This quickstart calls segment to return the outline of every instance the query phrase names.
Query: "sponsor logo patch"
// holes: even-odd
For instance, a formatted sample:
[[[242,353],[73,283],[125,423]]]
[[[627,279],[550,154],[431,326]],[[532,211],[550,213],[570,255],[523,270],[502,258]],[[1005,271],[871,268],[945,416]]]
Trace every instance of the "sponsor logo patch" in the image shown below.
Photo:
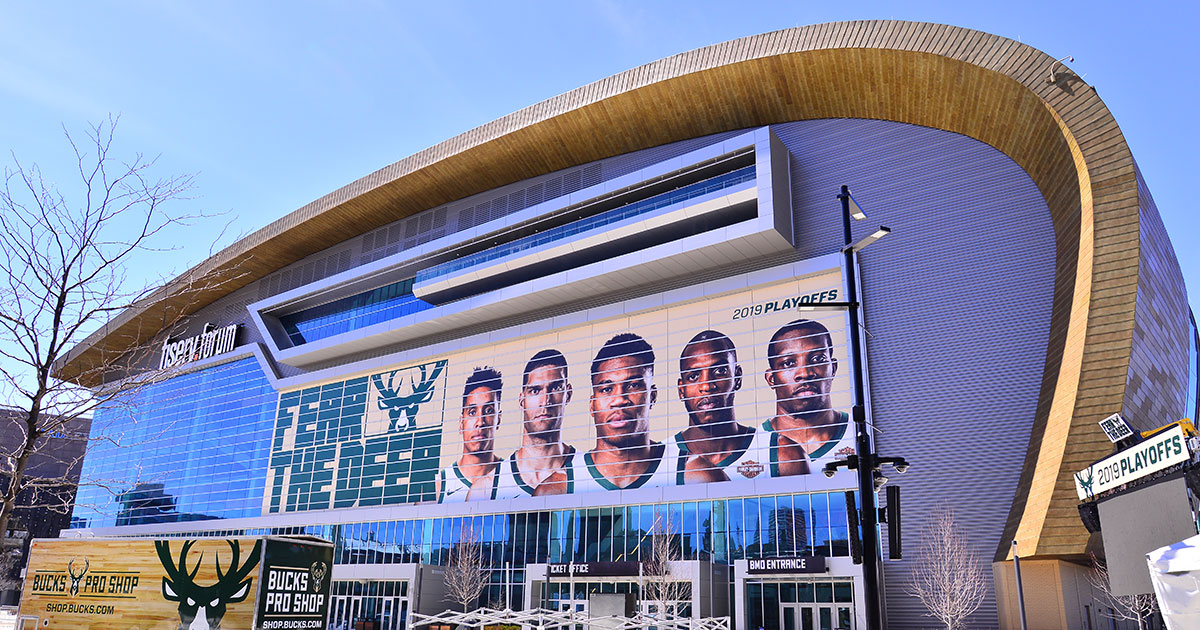
[[[747,460],[737,467],[737,472],[746,478],[751,479],[762,473],[765,468],[764,465],[752,460]]]

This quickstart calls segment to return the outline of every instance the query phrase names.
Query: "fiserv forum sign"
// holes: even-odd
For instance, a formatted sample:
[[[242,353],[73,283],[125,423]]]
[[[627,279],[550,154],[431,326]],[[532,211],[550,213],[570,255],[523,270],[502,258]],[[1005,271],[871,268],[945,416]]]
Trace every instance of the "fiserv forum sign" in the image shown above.
[[[1074,475],[1075,483],[1079,499],[1087,500],[1100,493],[1177,464],[1188,461],[1190,457],[1183,429],[1177,425],[1165,431],[1114,455],[1095,463]]]
[[[162,346],[159,369],[163,369],[205,359],[232,351],[236,345],[236,339],[239,325],[235,324],[229,325],[222,328],[216,328],[211,324],[206,324],[204,332],[198,335],[173,342],[168,338]]]

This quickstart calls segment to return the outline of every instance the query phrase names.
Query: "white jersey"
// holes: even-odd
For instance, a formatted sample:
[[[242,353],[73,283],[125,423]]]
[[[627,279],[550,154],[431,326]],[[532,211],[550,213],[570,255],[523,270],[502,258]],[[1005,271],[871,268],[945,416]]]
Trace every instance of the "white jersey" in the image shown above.
[[[849,455],[856,454],[857,450],[856,429],[851,425],[849,415],[844,412],[839,412],[834,435],[831,439],[815,450],[808,454],[811,461],[820,460],[829,461],[839,459],[843,459]]]
[[[773,471],[775,467],[769,465],[773,460],[772,440],[773,432],[757,428],[748,434],[741,448],[729,454],[715,465],[723,470],[730,480],[744,480],[762,477],[766,478],[774,476]],[[686,460],[693,455],[680,432],[673,435],[671,440],[679,454],[679,461],[677,465],[677,485],[683,485]]]
[[[468,501],[468,493],[471,488],[471,480],[463,474],[456,461],[450,466],[439,471],[440,486],[441,490],[438,499],[438,503],[461,503]],[[491,499],[496,499],[500,469],[498,466],[492,475]]]
[[[605,490],[615,490],[670,486],[675,485],[679,455],[678,450],[672,442],[658,444],[654,450],[662,454],[651,462],[651,467],[632,483],[621,488],[602,475],[594,463],[590,451],[574,458],[574,493],[582,493]]]
[[[822,462],[843,459],[848,456],[856,453],[856,441],[854,429],[850,426],[849,415],[844,412],[838,412],[834,435],[827,441],[807,455],[811,472],[815,473],[822,465],[818,460]],[[767,470],[770,477],[779,477],[777,454],[779,435],[774,429],[770,420],[765,420],[761,426],[761,431],[769,435],[769,466]]]
[[[535,488],[529,486],[521,476],[516,450],[500,466],[498,486],[495,497],[502,499],[521,498],[534,496]],[[576,448],[567,445],[563,469],[567,476],[567,489],[565,494],[572,494],[574,490],[575,470],[574,461],[578,459]]]

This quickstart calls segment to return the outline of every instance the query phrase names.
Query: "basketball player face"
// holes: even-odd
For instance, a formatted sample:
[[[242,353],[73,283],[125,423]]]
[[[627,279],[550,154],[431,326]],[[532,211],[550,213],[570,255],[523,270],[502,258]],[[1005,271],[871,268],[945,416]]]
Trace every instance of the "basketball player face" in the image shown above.
[[[524,431],[531,435],[544,435],[560,431],[562,424],[565,404],[571,400],[571,387],[566,380],[565,369],[560,366],[547,365],[535,368],[527,376],[519,398],[519,403],[523,412]]]
[[[485,386],[480,386],[468,393],[460,418],[460,432],[462,437],[464,453],[475,454],[485,454],[493,451],[495,432],[499,419],[499,392]]]
[[[741,368],[735,365],[731,352],[721,344],[710,341],[702,341],[685,347],[681,361],[681,375],[678,381],[679,395],[689,415],[689,423],[693,425],[706,425],[733,421],[733,404],[734,394],[741,386]]]
[[[766,374],[767,383],[773,388],[777,398],[777,407],[786,414],[793,415],[813,413],[830,409],[830,392],[837,365],[827,344],[827,335],[811,329],[802,329],[789,332],[776,343],[773,350],[778,356],[769,357],[769,368]]]
[[[592,396],[590,402],[591,411],[596,428],[598,441],[607,443],[615,448],[631,448],[649,444],[649,411],[656,400],[656,389],[652,382],[652,367],[639,365],[638,360],[633,357],[617,357],[605,361],[600,364],[598,373],[592,376]]]

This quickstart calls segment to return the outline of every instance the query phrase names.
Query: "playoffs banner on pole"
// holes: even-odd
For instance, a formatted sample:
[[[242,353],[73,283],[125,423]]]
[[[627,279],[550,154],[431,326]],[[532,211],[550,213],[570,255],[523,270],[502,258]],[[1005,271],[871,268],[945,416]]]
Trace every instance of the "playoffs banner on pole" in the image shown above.
[[[1169,467],[1189,460],[1191,456],[1186,443],[1186,436],[1182,428],[1178,425],[1092,465],[1074,475],[1078,499],[1089,500],[1095,495]]]
[[[846,412],[851,404],[845,313],[840,310],[801,310],[805,306],[842,300],[840,270],[831,270],[707,298],[624,312],[618,306],[560,317],[557,326],[528,325],[538,333],[345,380],[281,394],[264,508],[269,513],[422,501],[461,502],[804,475],[818,472],[824,461],[854,453],[855,437]]]

